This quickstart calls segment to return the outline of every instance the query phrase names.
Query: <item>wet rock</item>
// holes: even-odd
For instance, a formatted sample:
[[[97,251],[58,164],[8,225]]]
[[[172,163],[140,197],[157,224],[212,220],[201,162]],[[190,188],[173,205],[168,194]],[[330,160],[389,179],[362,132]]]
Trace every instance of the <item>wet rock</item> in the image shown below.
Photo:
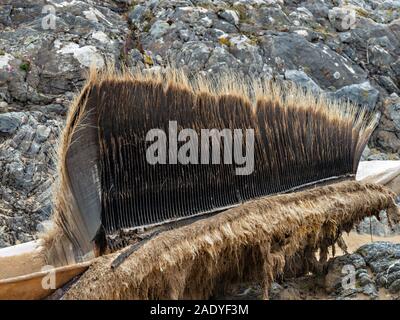
[[[385,242],[374,242],[361,247],[356,251],[363,256],[368,266],[375,275],[378,286],[386,288],[391,294],[399,293],[400,285],[400,244]]]
[[[363,269],[366,267],[366,263],[362,256],[358,254],[349,254],[333,259],[329,262],[328,269],[327,273],[325,277],[325,288],[328,293],[337,295],[346,296],[351,295],[357,292],[356,287],[356,275],[357,269]]]
[[[378,293],[377,289],[374,284],[370,283],[368,283],[362,287],[362,293],[366,295],[372,297],[370,298],[374,299],[378,297]]]
[[[339,299],[357,298],[357,295],[362,294],[367,296],[371,299],[378,299],[380,288],[386,288],[391,294],[398,293],[400,276],[400,244],[396,244],[387,242],[373,242],[360,247],[355,253],[333,258],[329,262],[326,276],[325,277],[325,287],[328,293]]]

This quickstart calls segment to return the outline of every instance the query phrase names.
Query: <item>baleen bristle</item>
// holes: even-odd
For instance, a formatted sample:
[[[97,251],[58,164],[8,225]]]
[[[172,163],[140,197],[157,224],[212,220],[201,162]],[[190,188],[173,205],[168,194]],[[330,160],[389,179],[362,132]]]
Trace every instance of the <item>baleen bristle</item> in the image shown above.
[[[241,78],[232,73],[216,78],[200,76],[189,78],[180,70],[167,69],[159,71],[139,71],[118,73],[112,70],[101,72],[92,71],[85,87],[70,109],[59,157],[59,187],[55,194],[56,223],[75,248],[74,253],[80,251],[78,260],[90,251],[90,244],[96,237],[113,234],[119,230],[147,226],[202,214],[216,212],[255,198],[292,191],[312,184],[354,178],[360,156],[377,121],[364,110],[347,103],[336,103],[291,86],[282,86],[266,81]],[[177,121],[178,129],[192,128],[200,135],[202,129],[254,129],[254,172],[248,175],[235,175],[235,163],[204,165],[200,164],[150,165],[145,156],[149,143],[144,140],[149,130],[158,128],[168,132],[169,121]],[[221,154],[226,146],[222,143]]]

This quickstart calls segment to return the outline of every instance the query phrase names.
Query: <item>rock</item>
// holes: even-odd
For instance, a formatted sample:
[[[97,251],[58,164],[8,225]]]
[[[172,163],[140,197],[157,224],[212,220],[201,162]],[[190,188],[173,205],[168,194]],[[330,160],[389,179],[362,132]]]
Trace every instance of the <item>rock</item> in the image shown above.
[[[0,112],[5,111],[7,111],[8,103],[4,101],[1,101],[0,104]]]
[[[389,287],[388,289],[390,293],[399,293],[400,291],[400,275],[399,278],[392,283]]]
[[[42,23],[44,16],[42,12],[44,1],[38,0],[28,2],[24,1],[12,1],[8,25],[12,26],[0,33],[0,87],[4,87],[5,95],[23,104],[29,103],[41,105],[50,104],[53,100],[54,95],[63,94],[68,91],[74,91],[83,84],[83,69],[90,67],[92,64],[100,68],[104,66],[106,60],[117,61],[123,42],[123,34],[128,31],[128,24],[122,17],[110,9],[113,5],[94,1],[88,2],[74,1],[65,6],[57,5],[55,9],[57,13],[53,28],[44,29]],[[1,50],[7,50],[5,54],[1,55]]]
[[[40,143],[46,141],[50,134],[51,130],[50,128],[43,125],[39,125],[37,128],[36,135],[36,141]]]
[[[263,26],[268,29],[281,28],[290,25],[290,20],[286,14],[283,11],[280,6],[272,7],[264,6],[253,12],[254,16],[255,23]]]
[[[388,271],[393,264],[398,262],[400,258],[400,244],[396,244],[387,242],[375,242],[363,246],[358,249],[357,253],[361,255],[364,259],[368,265],[375,274],[382,274]]]
[[[289,288],[284,288],[281,292],[279,298],[279,300],[301,300],[301,298],[300,293],[298,289],[293,287],[287,287]]]
[[[382,131],[378,131],[376,134],[376,141],[377,145],[378,145],[385,150],[387,150],[398,153],[400,152],[400,142],[399,137],[395,134],[397,133],[389,131],[383,130]]]
[[[357,226],[357,231],[362,234],[370,234],[383,237],[393,235],[393,233],[391,229],[388,224],[387,214],[386,211],[381,211],[379,216],[381,216],[379,220],[374,216],[366,218]],[[371,159],[372,161],[372,158],[368,158]]]
[[[232,24],[237,25],[239,24],[239,17],[235,10],[224,10],[223,11],[219,13],[219,16],[228,22]]]
[[[366,267],[366,263],[361,255],[357,254],[348,254],[343,256],[335,258],[329,261],[327,273],[325,277],[325,288],[328,293],[345,296],[355,294],[355,288],[348,288],[343,286],[343,283],[347,283],[346,279],[349,275],[354,278],[354,287],[355,285],[356,277],[356,273],[357,269],[362,269]]]
[[[316,94],[321,92],[321,90],[317,84],[305,73],[302,71],[292,70],[289,70],[285,71],[285,78],[294,82],[301,87],[307,90],[310,90]]]
[[[370,276],[366,273],[362,273],[358,278],[358,284],[362,287],[373,284],[373,281]]]
[[[0,155],[0,170],[2,174],[0,188],[0,217],[8,217],[0,220],[0,240],[10,245],[35,239],[38,222],[49,218],[49,212],[43,212],[39,209],[49,204],[51,197],[50,189],[55,177],[55,165],[53,157],[59,132],[62,124],[60,120],[50,119],[39,111],[2,114],[0,116],[11,115],[21,120],[12,135],[7,134],[1,142]]]
[[[335,92],[333,96],[339,100],[348,100],[356,104],[362,106],[366,106],[370,110],[374,110],[379,96],[379,91],[372,86],[368,81],[359,84],[355,84],[343,87]]]
[[[75,59],[79,61],[80,64],[84,67],[90,67],[93,65],[99,69],[103,67],[105,63],[104,59],[101,54],[99,54],[95,46],[85,46],[81,47],[77,44],[71,42],[66,44],[60,49],[56,52],[63,55],[72,54]]]
[[[374,299],[378,297],[378,292],[374,284],[370,283],[362,287],[362,293],[366,295],[372,297],[370,298]]]
[[[272,300],[279,300],[280,298],[281,292],[283,291],[283,287],[279,284],[275,282],[273,282],[270,287],[269,292],[269,299]]]
[[[375,153],[368,156],[367,160],[371,161],[378,160],[388,160],[388,158],[386,154],[381,152],[377,152],[379,153]]]
[[[387,116],[388,120],[392,122],[393,124],[393,128],[398,132],[400,132],[400,97],[396,94],[392,94],[389,101],[388,102],[385,109],[385,115]]]
[[[156,21],[152,26],[150,30],[150,33],[153,38],[154,36],[154,39],[157,39],[161,37],[165,34],[167,33],[170,28],[170,26],[167,22],[161,21]]]
[[[376,299],[379,295],[379,287],[385,287],[390,293],[394,294],[399,292],[400,274],[400,244],[385,242],[374,242],[361,246],[355,253],[333,258],[329,262],[326,276],[325,277],[325,285],[327,292],[339,299],[356,298],[356,294],[363,294],[369,297],[369,299]]]
[[[24,114],[22,113],[10,112],[12,113],[8,113],[0,114],[0,133],[2,133],[13,134],[21,125],[24,122],[25,118]]]
[[[370,152],[371,152],[369,147],[367,146],[369,145],[366,145],[361,157],[361,161],[366,161],[368,158],[370,154]]]
[[[135,25],[140,26],[140,24],[144,22],[146,18],[146,14],[150,14],[148,13],[150,12],[146,6],[140,5],[135,5],[132,11],[131,10],[128,16],[131,23]]]
[[[43,113],[47,114],[51,113],[57,115],[65,115],[67,110],[66,111],[66,107],[60,104],[48,104],[50,105],[40,106],[38,109],[42,111]]]
[[[319,85],[322,89],[335,88],[339,88],[365,82],[366,75],[365,72],[351,61],[339,55],[326,45],[309,43],[306,39],[295,34],[278,33],[277,35],[268,35],[260,39],[260,45],[267,59],[268,63],[273,65],[279,71],[301,69]]]
[[[345,31],[351,29],[355,27],[356,19],[356,13],[354,10],[345,8],[335,7],[333,9],[329,10],[328,15],[329,20],[335,28],[339,31]]]

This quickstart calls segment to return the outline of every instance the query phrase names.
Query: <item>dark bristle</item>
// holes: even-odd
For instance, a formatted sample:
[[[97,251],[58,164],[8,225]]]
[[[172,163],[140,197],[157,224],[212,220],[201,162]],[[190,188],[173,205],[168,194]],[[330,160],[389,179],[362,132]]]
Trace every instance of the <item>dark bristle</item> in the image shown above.
[[[64,221],[78,221],[77,217],[86,215],[86,208],[100,210],[99,218],[82,219],[85,225],[90,220],[92,238],[100,229],[107,235],[115,234],[122,229],[129,229],[147,226],[218,211],[255,198],[291,191],[314,184],[354,177],[361,153],[372,130],[364,116],[364,121],[357,121],[356,115],[330,112],[318,105],[316,100],[308,106],[306,96],[301,96],[304,101],[293,101],[280,98],[273,94],[249,97],[229,90],[218,93],[192,87],[176,80],[144,77],[113,76],[90,81],[85,92],[70,116],[72,120],[66,134],[70,140],[65,146],[67,160],[73,150],[77,158],[91,157],[90,163],[82,164],[82,170],[92,170],[87,172],[76,170],[71,166],[65,174],[74,188],[68,191],[78,204],[71,214],[74,218],[66,218],[66,209],[60,210]],[[246,129],[254,129],[254,171],[248,175],[237,175],[234,153],[246,150],[227,150],[231,145],[221,138],[220,164],[149,164],[146,159],[146,151],[151,143],[145,140],[146,134],[153,129],[160,129],[168,133],[169,121],[177,121],[178,133],[183,129],[190,128],[196,131],[199,141],[199,157],[201,129],[242,129],[243,135]],[[61,225],[73,244],[83,242],[77,235],[85,228],[73,228],[71,222]],[[86,198],[76,193],[91,182],[95,183],[91,191],[98,190],[98,195],[91,194]],[[231,164],[222,162],[226,150],[231,151]],[[81,138],[90,149],[72,147],[74,143],[79,145]],[[59,207],[66,207],[65,200],[59,200]],[[187,141],[178,141],[178,149]],[[211,158],[211,143],[208,150]],[[82,137],[89,132],[89,137]],[[245,146],[249,141],[243,140]]]
[[[293,106],[286,106],[273,101],[259,100],[256,111],[242,98],[232,95],[213,96],[205,93],[196,95],[176,85],[171,85],[164,89],[160,84],[136,81],[124,83],[106,82],[102,84],[101,97],[98,102],[100,112],[98,122],[101,149],[102,205],[102,223],[109,234],[121,229],[150,225],[203,213],[211,212],[262,196],[284,192],[303,185],[334,177],[341,177],[353,174],[354,143],[353,128],[347,121],[333,121],[327,118],[326,114],[317,110],[303,110]],[[147,163],[145,156],[148,145],[145,141],[146,132],[157,127],[167,132],[169,121],[177,121],[178,131],[185,128],[210,129],[255,129],[255,172],[249,175],[235,175],[235,164],[196,165],[192,164],[152,165]],[[225,146],[221,139],[221,158]],[[179,141],[178,148],[183,144]]]

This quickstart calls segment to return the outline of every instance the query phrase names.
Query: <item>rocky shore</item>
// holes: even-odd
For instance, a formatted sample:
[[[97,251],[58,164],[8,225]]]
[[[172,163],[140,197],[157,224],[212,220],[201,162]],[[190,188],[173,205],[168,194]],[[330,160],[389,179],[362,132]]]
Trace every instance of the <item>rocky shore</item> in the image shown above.
[[[46,221],[51,213],[51,187],[56,179],[55,157],[58,138],[63,126],[70,102],[83,84],[86,70],[92,65],[102,68],[108,62],[113,62],[118,67],[161,68],[170,64],[182,68],[188,73],[210,73],[217,75],[231,69],[240,74],[279,81],[290,81],[333,99],[349,100],[374,112],[380,121],[363,156],[364,160],[400,160],[400,0],[394,0],[191,0],[102,0],[77,1],[73,0],[2,0],[0,6],[0,173],[0,248],[32,240],[46,227]],[[359,284],[356,291],[343,293],[337,290],[334,276],[330,277],[329,290],[333,296],[345,298],[357,296],[361,291],[371,298],[376,298],[379,286],[391,293],[400,292],[400,249],[398,245],[376,243],[364,246],[354,253],[335,259],[330,266],[330,273],[350,261],[355,267]],[[359,226],[358,231],[382,236],[395,235],[400,229],[388,229],[383,212],[382,222],[372,218]],[[279,284],[275,287],[278,297],[285,288]]]

